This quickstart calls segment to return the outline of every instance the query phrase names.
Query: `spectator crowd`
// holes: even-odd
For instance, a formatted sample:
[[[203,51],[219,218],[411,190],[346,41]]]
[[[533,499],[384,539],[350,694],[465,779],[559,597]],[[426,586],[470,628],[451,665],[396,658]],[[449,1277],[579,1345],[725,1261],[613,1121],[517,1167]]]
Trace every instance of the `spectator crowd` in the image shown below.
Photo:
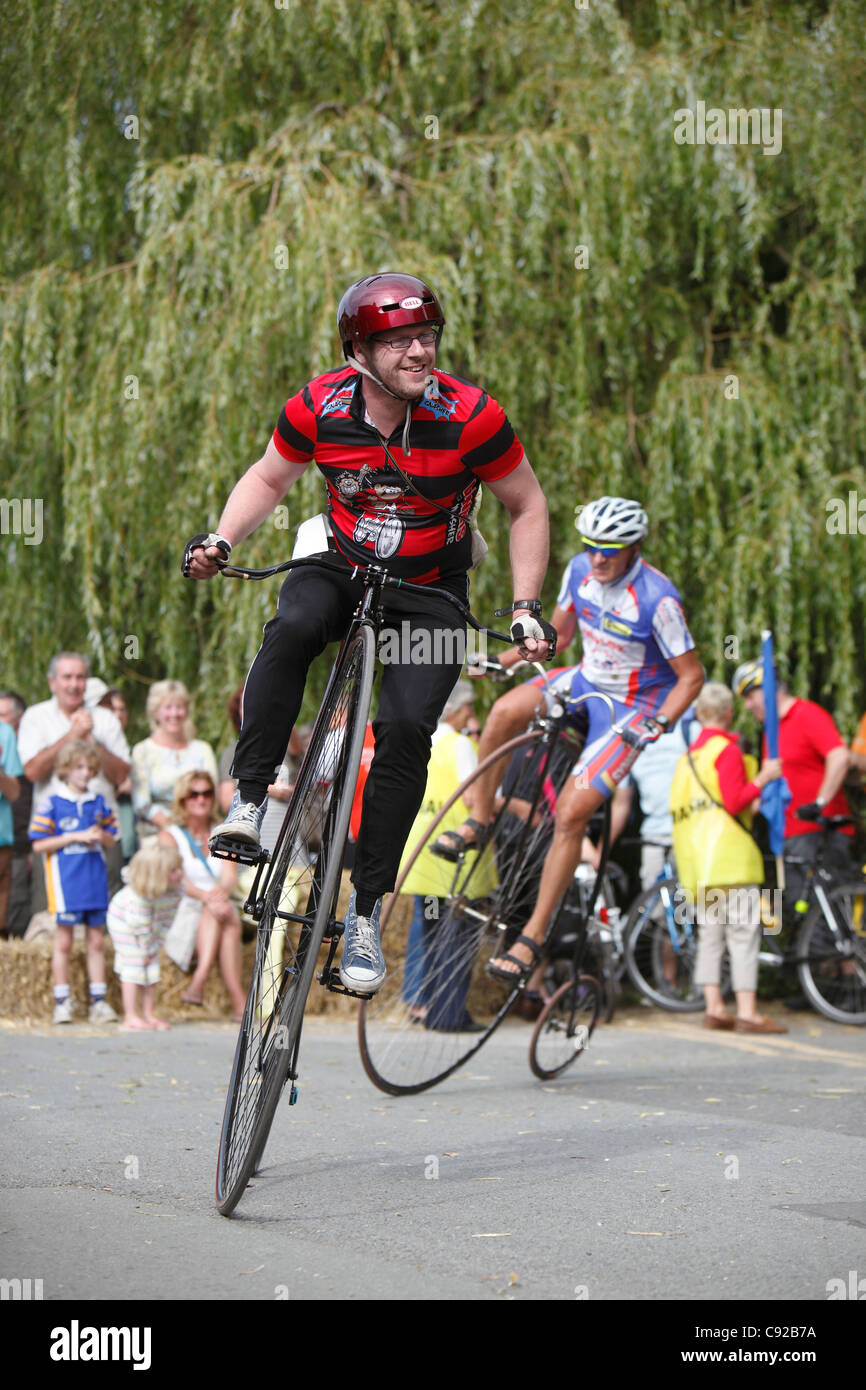
[[[217,819],[217,761],[209,744],[195,737],[189,692],[181,682],[166,679],[151,686],[145,707],[150,734],[130,748],[126,735],[128,712],[123,692],[90,675],[88,659],[77,652],[58,652],[47,672],[49,698],[28,706],[17,690],[0,691],[0,935],[7,939],[52,936],[53,1022],[72,1023],[76,1009],[70,993],[70,955],[77,930],[84,935],[89,994],[88,1017],[92,1023],[114,1023],[118,1017],[107,1000],[104,939],[110,933],[123,1004],[123,1028],[167,1028],[154,1009],[161,950],[166,950],[191,976],[182,1001],[201,1007],[209,972],[218,964],[229,993],[234,1019],[242,1013],[245,995],[241,979],[241,920],[234,867],[210,860],[209,829]],[[231,763],[231,749],[222,759],[225,780]],[[231,709],[238,727],[239,691]]]
[[[147,736],[129,748],[124,693],[91,676],[85,656],[62,651],[49,663],[48,698],[29,706],[15,690],[0,690],[0,936],[26,939],[51,930],[55,1024],[74,1021],[68,965],[76,927],[85,937],[90,1022],[111,1023],[118,1018],[106,999],[105,932],[111,934],[126,1029],[167,1028],[154,1010],[162,949],[190,976],[182,1001],[200,1007],[211,968],[220,966],[235,1020],[242,1015],[245,996],[241,965],[243,883],[234,864],[210,858],[208,836],[233,796],[232,743],[216,758],[210,744],[196,737],[190,693],[179,680],[154,682],[146,699]],[[761,662],[742,663],[728,687],[709,682],[683,717],[640,757],[613,797],[612,834],[614,841],[641,807],[643,847],[641,886],[653,883],[665,854],[675,848],[679,880],[687,887],[739,888],[763,884],[763,861],[750,830],[764,786],[783,775],[791,794],[785,812],[786,849],[803,865],[817,853],[822,816],[850,816],[845,780],[858,781],[866,766],[866,714],[850,750],[829,713],[813,702],[796,698],[784,683],[778,683],[779,758],[749,759],[733,729],[736,696],[760,726],[766,719]],[[750,1031],[785,1031],[757,1010],[757,956],[762,926],[761,912],[738,919],[743,894],[731,894],[730,909],[708,920],[697,907],[700,930],[697,978],[705,993],[705,1026]],[[481,724],[475,712],[473,682],[459,681],[447,705],[435,737],[423,814],[429,818],[474,765]],[[271,848],[305,742],[297,729],[270,788],[267,846]],[[843,826],[831,853],[842,874],[854,870],[852,829]],[[728,1014],[719,989],[723,952],[730,956],[737,1015]],[[423,928],[422,900],[417,900],[408,949],[417,951]],[[535,703],[538,681],[534,677],[523,696],[503,696],[503,707]],[[240,726],[241,687],[226,706],[235,734]],[[459,803],[442,834],[451,835],[466,813]],[[426,1007],[419,987],[410,1006],[422,1016]],[[495,705],[486,732],[495,731],[499,717]],[[788,885],[791,902],[800,892],[796,881]],[[587,840],[584,859],[594,854]]]

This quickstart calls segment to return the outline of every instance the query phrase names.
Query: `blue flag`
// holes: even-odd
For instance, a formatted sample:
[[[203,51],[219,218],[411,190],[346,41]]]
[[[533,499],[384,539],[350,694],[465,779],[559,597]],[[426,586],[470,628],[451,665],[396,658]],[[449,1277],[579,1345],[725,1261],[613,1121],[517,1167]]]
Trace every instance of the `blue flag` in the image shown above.
[[[784,778],[766,784],[761,793],[760,808],[768,823],[770,848],[777,861],[777,875],[782,872],[781,888],[784,882],[781,861],[784,845],[785,807],[792,798],[792,794]],[[776,678],[772,632],[766,629],[762,634],[763,680],[763,691],[765,710],[765,730],[768,757],[775,758],[779,757],[779,724],[777,700]]]

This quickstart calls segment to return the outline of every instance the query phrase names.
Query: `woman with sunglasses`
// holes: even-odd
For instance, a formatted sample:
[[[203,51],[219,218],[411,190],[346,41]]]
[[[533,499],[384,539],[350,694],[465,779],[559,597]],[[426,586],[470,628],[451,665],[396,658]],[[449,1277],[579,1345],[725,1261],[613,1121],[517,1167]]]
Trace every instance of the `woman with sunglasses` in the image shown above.
[[[186,1003],[201,1006],[209,973],[217,959],[229,994],[235,1022],[242,1017],[246,997],[241,984],[241,929],[239,916],[231,901],[230,894],[236,880],[236,867],[228,861],[211,859],[208,843],[212,828],[218,818],[215,781],[207,771],[189,771],[179,776],[174,789],[171,823],[159,833],[160,841],[178,848],[183,866],[183,893],[201,905],[196,939],[197,963],[187,988],[180,998]]]

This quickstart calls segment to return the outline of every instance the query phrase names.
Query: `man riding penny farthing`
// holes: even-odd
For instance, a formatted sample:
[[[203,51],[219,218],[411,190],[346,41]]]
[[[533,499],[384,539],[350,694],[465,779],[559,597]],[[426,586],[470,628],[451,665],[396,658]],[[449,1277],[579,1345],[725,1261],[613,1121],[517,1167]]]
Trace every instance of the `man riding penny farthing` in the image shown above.
[[[540,590],[548,559],[547,506],[534,472],[501,406],[482,389],[435,366],[445,318],[439,299],[423,281],[403,273],[382,273],[359,280],[344,293],[336,316],[346,364],[316,377],[285,403],[265,452],[239,479],[213,532],[196,535],[186,546],[182,572],[193,579],[211,579],[237,545],[267,519],[313,461],[326,479],[332,560],[343,572],[304,568],[290,572],[245,682],[241,728],[232,773],[238,784],[227,818],[212,834],[212,849],[242,845],[255,852],[275,768],[279,767],[300,709],[310,662],[346,631],[362,590],[356,567],[382,563],[393,577],[444,590],[466,604],[473,553],[472,511],[482,482],[504,504],[509,517],[513,585],[512,636],[528,659],[550,659],[556,634],[541,616]],[[454,607],[443,598],[388,589],[383,595],[384,619],[400,636],[384,668],[374,729],[375,752],[365,788],[339,976],[355,994],[374,995],[387,975],[378,935],[382,896],[392,890],[405,840],[423,798],[432,731],[461,670],[466,631]]]

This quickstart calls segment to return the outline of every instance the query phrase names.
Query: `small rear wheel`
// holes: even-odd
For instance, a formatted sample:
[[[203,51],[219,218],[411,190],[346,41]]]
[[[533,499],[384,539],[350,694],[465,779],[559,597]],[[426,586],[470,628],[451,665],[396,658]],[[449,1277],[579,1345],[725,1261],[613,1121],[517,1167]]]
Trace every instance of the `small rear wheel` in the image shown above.
[[[529,1057],[530,1068],[539,1079],[549,1080],[563,1072],[585,1049],[598,1020],[601,1003],[601,992],[597,981],[589,975],[580,975],[577,980],[570,980],[561,986],[548,1002],[537,1021],[531,1042]]]

